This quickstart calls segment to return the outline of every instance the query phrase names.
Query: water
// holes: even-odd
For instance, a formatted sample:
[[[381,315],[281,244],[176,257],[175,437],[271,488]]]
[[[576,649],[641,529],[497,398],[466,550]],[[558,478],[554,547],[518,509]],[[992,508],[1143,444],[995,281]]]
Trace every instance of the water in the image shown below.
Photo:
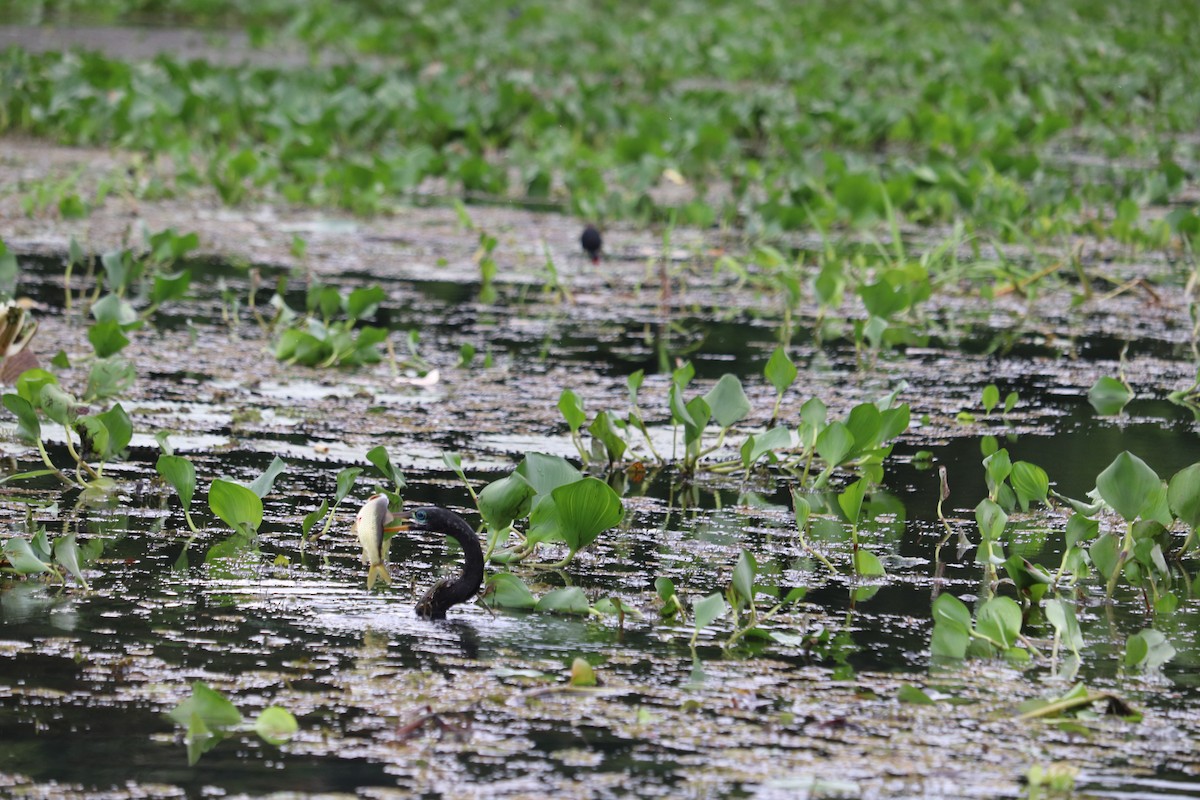
[[[759,374],[777,339],[771,315],[740,313],[756,299],[696,278],[667,321],[654,293],[605,298],[606,287],[565,306],[530,287],[502,287],[496,305],[478,304],[476,285],[442,281],[407,282],[374,275],[390,296],[375,322],[401,332],[419,328],[421,353],[444,373],[434,387],[396,384],[386,365],[354,371],[287,369],[261,350],[270,342],[247,314],[248,275],[224,264],[197,265],[192,298],[163,310],[128,350],[140,379],[125,403],[137,431],[126,461],[108,468],[120,487],[108,506],[88,506],[47,479],[3,487],[9,530],[32,512],[51,534],[106,539],[103,560],[88,572],[91,593],[30,580],[6,580],[0,593],[0,775],[12,791],[83,796],[309,793],[612,796],[788,795],[817,781],[860,797],[1014,796],[1029,765],[1062,761],[1084,766],[1078,797],[1182,797],[1195,782],[1197,602],[1180,575],[1178,612],[1148,618],[1138,595],[1124,588],[1109,608],[1092,584],[1081,608],[1087,685],[1116,690],[1147,715],[1142,724],[1097,718],[1084,739],[1012,722],[1018,701],[1068,688],[1048,681],[1049,670],[975,661],[948,668],[929,666],[930,603],[935,590],[971,598],[982,589],[974,550],[948,563],[938,584],[931,554],[943,531],[936,515],[939,464],[951,475],[946,514],[977,538],[972,509],[985,495],[979,440],[993,434],[1013,457],[1043,465],[1060,493],[1081,498],[1116,453],[1129,448],[1165,477],[1200,458],[1195,418],[1151,387],[1119,419],[1098,418],[1083,398],[1093,370],[1107,371],[1120,335],[1102,328],[1082,340],[1064,315],[1057,340],[1029,331],[1001,356],[972,345],[961,352],[936,339],[859,371],[851,339],[796,340],[801,379],[783,404],[782,420],[794,420],[804,398],[822,396],[834,417],[905,382],[915,424],[887,461],[884,485],[868,499],[861,537],[889,571],[872,596],[856,599],[843,524],[818,519],[809,541],[842,569],[833,576],[800,547],[790,509],[789,482],[775,475],[685,478],[669,468],[622,480],[627,518],[564,570],[524,574],[537,595],[564,584],[582,587],[591,602],[614,596],[638,614],[579,618],[457,607],[444,623],[418,620],[411,606],[455,557],[437,537],[406,535],[392,545],[392,589],[368,595],[350,526],[353,509],[381,483],[361,478],[329,536],[301,552],[300,519],[334,491],[334,475],[382,442],[409,479],[405,499],[471,511],[466,490],[441,464],[441,451],[459,450],[475,487],[506,474],[525,448],[572,454],[555,401],[564,386],[580,392],[589,411],[625,408],[625,375],[645,368],[642,409],[661,428],[669,367],[689,347],[700,385],[730,371],[741,377],[763,426],[774,398]],[[726,655],[729,619],[700,634],[693,661],[691,621],[660,620],[653,581],[668,576],[688,603],[727,587],[740,549],[755,553],[765,585],[808,588],[804,601],[763,624],[782,641],[748,638]],[[181,733],[163,714],[188,695],[199,680],[228,696],[248,720],[272,702],[295,713],[301,732],[281,748],[237,732],[188,766]],[[205,564],[204,553],[229,535],[203,502],[212,477],[251,481],[278,453],[290,462],[269,496],[257,543],[237,558]],[[84,325],[62,313],[61,259],[23,259],[22,289],[40,303],[39,353],[69,352],[66,386],[86,369]],[[201,486],[191,510],[203,531],[180,562],[187,535],[177,496],[153,480],[159,428],[196,464]],[[1174,329],[1167,326],[1131,347],[1131,381],[1158,387],[1189,373]],[[1151,624],[1167,633],[1179,652],[1158,678],[1122,677],[1117,664],[1125,636]],[[1056,568],[1065,514],[1037,510],[1016,521],[1013,546],[1034,562]],[[1023,398],[1011,416],[981,415],[978,392],[992,380]],[[564,689],[568,667],[577,655],[594,663],[602,685],[594,691]],[[905,682],[955,698],[955,704],[905,706],[894,699]],[[463,341],[493,355],[493,367],[454,368]],[[976,344],[1007,333],[967,314],[959,323]],[[241,301],[236,328],[223,321],[217,276]],[[8,444],[23,470],[37,465],[30,454]],[[286,301],[302,308],[301,283],[294,277]],[[48,447],[57,464],[68,460],[61,438]],[[977,414],[974,424],[954,420],[964,408]],[[264,286],[282,273],[263,266]],[[933,469],[913,457],[932,450]]]

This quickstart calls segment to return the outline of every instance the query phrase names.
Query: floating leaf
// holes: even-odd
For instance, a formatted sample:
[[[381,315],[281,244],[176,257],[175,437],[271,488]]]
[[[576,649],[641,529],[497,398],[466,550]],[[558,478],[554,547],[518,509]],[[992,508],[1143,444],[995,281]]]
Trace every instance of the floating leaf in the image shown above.
[[[291,713],[282,707],[273,705],[264,709],[255,720],[254,729],[263,740],[273,745],[281,745],[291,738],[299,729],[297,721]]]
[[[1108,416],[1120,414],[1123,409],[1134,396],[1132,392],[1126,384],[1115,378],[1105,376],[1098,379],[1088,391],[1087,398],[1089,402],[1099,414]]]
[[[490,576],[487,580],[483,601],[485,605],[507,608],[520,609],[533,609],[537,605],[537,601],[523,581],[513,573],[498,573]]]
[[[597,681],[593,667],[587,661],[581,657],[576,657],[573,661],[570,672],[570,678],[569,682],[571,686],[586,687],[597,685]]]
[[[242,724],[242,716],[231,702],[218,692],[210,688],[202,681],[195,681],[192,687],[192,694],[176,706],[167,714],[169,718],[181,725],[189,725],[195,715],[208,729],[216,730],[232,728]]]
[[[897,700],[902,703],[918,705],[933,705],[934,701],[929,695],[920,689],[910,684],[905,683],[901,685],[897,692]]]
[[[1126,644],[1125,663],[1126,667],[1136,667],[1147,672],[1157,671],[1166,663],[1173,658],[1176,653],[1175,649],[1161,632],[1156,630],[1147,628],[1129,637]]]
[[[536,602],[535,611],[571,615],[587,616],[590,607],[586,597],[581,589],[575,586],[554,589],[543,596]]]

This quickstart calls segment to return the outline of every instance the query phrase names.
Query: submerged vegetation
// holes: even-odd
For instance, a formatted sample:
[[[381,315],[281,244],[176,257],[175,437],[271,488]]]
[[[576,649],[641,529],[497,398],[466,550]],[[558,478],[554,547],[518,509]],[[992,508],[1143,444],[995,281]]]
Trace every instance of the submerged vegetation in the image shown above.
[[[11,426],[0,493],[8,524],[0,557],[0,618],[14,625],[0,658],[16,677],[0,715],[44,726],[41,659],[70,662],[116,712],[134,717],[139,757],[166,743],[217,777],[170,777],[188,790],[257,791],[233,763],[287,764],[301,775],[276,789],[310,791],[306,768],[385,763],[407,791],[433,793],[470,763],[472,788],[507,776],[565,796],[641,761],[648,794],[808,790],[811,796],[908,796],[907,746],[953,777],[949,793],[1057,796],[1090,773],[1122,777],[1126,762],[1169,782],[1198,768],[1194,756],[1130,743],[1194,740],[1200,462],[1196,457],[1200,216],[1194,204],[1197,10],[1185,4],[1038,4],[755,3],[754,9],[691,1],[623,9],[580,2],[481,6],[282,0],[247,5],[219,0],[16,0],[2,14],[31,23],[158,21],[209,27],[202,57],[11,46],[0,52],[0,134],[123,151],[126,167],[16,180],[0,199],[28,222],[65,227],[50,258],[29,227],[0,230],[0,396]],[[452,585],[460,548],[384,523],[408,505],[461,513],[471,585],[439,605],[416,588]],[[545,218],[488,213],[494,203],[573,213],[605,228],[603,258]],[[288,243],[276,263],[247,263],[239,223],[247,216]],[[0,757],[0,785],[57,782],[60,772]],[[274,204],[360,215],[283,227]],[[926,725],[971,749],[945,754],[903,733]],[[87,737],[92,698],[80,689],[59,707]],[[998,753],[981,790],[961,765],[983,747]],[[1087,750],[1041,735],[1038,720],[1095,743]],[[869,756],[867,739],[888,743],[887,765]],[[816,747],[835,759],[824,773],[808,764]],[[351,509],[368,516],[355,545]],[[85,774],[79,792],[108,785]]]

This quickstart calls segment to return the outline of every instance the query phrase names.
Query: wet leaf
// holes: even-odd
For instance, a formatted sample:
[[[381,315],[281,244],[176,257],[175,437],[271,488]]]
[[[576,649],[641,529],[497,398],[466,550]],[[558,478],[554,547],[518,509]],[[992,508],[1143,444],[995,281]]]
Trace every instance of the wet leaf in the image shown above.
[[[1047,505],[1047,496],[1049,489],[1049,481],[1047,473],[1041,468],[1036,465],[1023,461],[1014,462],[1009,478],[1023,511],[1028,510],[1029,503],[1035,500]]]
[[[764,455],[773,451],[790,447],[792,443],[791,433],[786,426],[778,426],[763,433],[749,436],[743,444],[741,451],[741,458],[744,467],[748,468]]]
[[[744,418],[751,411],[751,405],[739,379],[734,375],[727,373],[721,377],[711,390],[704,396],[704,400],[711,412],[711,417],[721,428],[728,428]]]
[[[488,527],[493,530],[498,530],[508,527],[512,522],[529,514],[535,490],[519,473],[514,473],[486,485],[478,494],[478,504],[480,513]]]
[[[17,378],[16,385],[17,394],[32,406],[36,407],[40,402],[42,388],[49,384],[58,384],[57,376],[41,368],[34,368],[25,371]]]
[[[137,312],[129,302],[113,294],[107,294],[91,306],[91,314],[98,323],[111,323],[127,330],[138,326],[140,322]]]
[[[113,319],[94,323],[88,330],[88,339],[92,346],[97,357],[106,358],[119,352],[130,343],[130,339],[126,337],[120,324]]]
[[[11,567],[18,573],[23,575],[36,574],[53,571],[51,565],[47,563],[36,555],[27,540],[14,536],[5,541],[3,548],[3,552]]]
[[[357,320],[373,316],[381,303],[387,299],[387,293],[378,285],[356,288],[347,297],[345,303],[345,311],[350,320]]]
[[[1062,641],[1070,648],[1072,652],[1077,653],[1083,645],[1083,639],[1077,618],[1074,605],[1065,600],[1056,598],[1048,600],[1044,600],[1042,604],[1047,620],[1056,630]]]
[[[115,356],[108,358],[95,360],[89,372],[85,396],[88,400],[104,399],[120,395],[132,387],[136,379],[136,371],[132,363],[120,356]]]
[[[79,404],[75,398],[63,391],[55,384],[46,384],[40,389],[39,406],[49,419],[61,425],[69,426],[73,425],[77,415]]]
[[[1127,667],[1140,669],[1146,672],[1152,672],[1156,671],[1173,658],[1176,653],[1175,649],[1161,632],[1153,629],[1147,628],[1134,635],[1128,636],[1124,662]]]
[[[1171,478],[1168,488],[1168,500],[1171,512],[1186,525],[1194,531],[1200,524],[1200,463],[1196,463],[1179,471]]]
[[[603,444],[609,463],[620,462],[627,448],[627,444],[614,423],[613,419],[608,411],[603,411],[598,414],[588,429],[592,436]]]
[[[1141,514],[1149,502],[1156,499],[1155,494],[1161,487],[1161,479],[1143,460],[1127,451],[1123,451],[1097,478],[1096,487],[1104,501],[1127,521],[1132,522]]]
[[[949,594],[943,593],[933,603],[933,614],[934,626],[931,641],[931,656],[961,659],[965,657],[970,642],[971,616],[969,609],[955,597]]]
[[[553,490],[552,494],[560,527],[560,535],[572,552],[576,552],[594,541],[600,533],[619,524],[624,515],[624,507],[620,498],[608,484],[595,478],[589,477],[574,483],[559,487]]]
[[[692,608],[692,612],[695,622],[695,628],[698,633],[726,614],[728,610],[724,599],[720,593],[714,593],[694,603]]]
[[[340,503],[348,496],[354,485],[358,476],[363,472],[363,469],[358,467],[349,467],[340,470],[336,477],[335,501],[335,505]]]
[[[0,400],[17,418],[17,436],[23,441],[30,444],[37,444],[41,439],[41,432],[40,421],[36,412],[31,404],[24,398],[16,394],[9,393],[4,395]]]
[[[816,438],[816,449],[821,458],[831,467],[840,465],[848,454],[852,452],[855,444],[854,437],[844,423],[836,421],[826,426]]]
[[[1099,414],[1107,416],[1120,414],[1123,409],[1134,396],[1132,392],[1126,384],[1115,378],[1105,376],[1098,379],[1089,390],[1087,396],[1088,401]]]
[[[794,364],[788,356],[784,347],[778,346],[771,355],[764,369],[764,375],[774,388],[777,394],[782,395],[792,384],[798,375],[798,371]]]
[[[977,505],[975,510],[976,520],[982,536],[986,539],[998,540],[1002,537],[1008,517],[1000,506],[989,499],[985,498]]]
[[[191,273],[188,269],[173,273],[161,273],[155,274],[150,295],[151,302],[155,305],[160,305],[164,303],[184,299],[190,287]],[[101,354],[97,350],[97,355]]]
[[[861,548],[854,553],[854,558],[855,570],[858,575],[866,577],[880,577],[886,575],[886,571],[879,559],[874,554],[867,550]]]
[[[329,509],[329,504],[327,500],[322,500],[321,505],[316,509],[306,514],[302,520],[301,532],[303,537],[307,538],[313,527],[325,517]]]
[[[538,495],[548,495],[557,487],[579,481],[583,474],[562,457],[530,452],[526,454],[522,462],[516,470],[534,489]]]
[[[865,480],[860,479],[844,488],[837,498],[838,505],[849,522],[853,525],[857,525],[860,516],[866,485]]]
[[[934,700],[926,693],[922,690],[916,687],[906,683],[901,685],[897,691],[897,700],[902,703],[920,705],[931,705],[935,704]]]
[[[257,478],[249,484],[249,489],[261,499],[271,492],[278,477],[286,468],[286,463],[276,455],[272,460],[265,471]]]
[[[209,505],[211,510],[234,531],[246,529],[250,532],[257,531],[263,519],[263,506],[261,497],[244,485],[224,479],[214,479],[209,490]]]
[[[1000,596],[991,598],[980,608],[976,623],[977,631],[1006,649],[1013,646],[1017,640],[1020,630],[1022,616],[1020,607],[1012,598]]]
[[[281,745],[291,738],[299,729],[296,719],[290,712],[281,707],[273,705],[264,709],[255,720],[254,729],[263,740],[273,745]]]
[[[543,596],[536,602],[535,611],[571,615],[587,616],[590,607],[586,597],[581,589],[575,586],[554,589]]]
[[[158,459],[156,466],[156,471],[166,482],[174,488],[180,498],[184,508],[190,507],[194,494],[196,483],[196,478],[194,466],[190,460],[184,457],[162,454]]]
[[[734,569],[732,580],[732,585],[736,593],[752,606],[754,602],[754,582],[757,576],[758,568],[756,560],[753,554],[747,550],[743,549],[740,554]]]
[[[572,663],[569,682],[571,686],[584,687],[597,686],[597,681],[593,667],[587,661],[581,657],[576,657]]]
[[[242,716],[233,704],[221,694],[207,686],[203,681],[195,681],[192,686],[192,694],[173,708],[166,716],[181,725],[191,725],[194,716],[202,722],[206,729],[215,730],[233,728],[242,724]]]
[[[577,432],[586,421],[587,417],[583,409],[582,402],[576,393],[569,389],[564,389],[560,395],[557,405],[572,432]]]
[[[511,573],[497,573],[487,579],[484,598],[482,602],[486,605],[505,608],[520,609],[532,609],[536,607],[537,601],[523,581],[517,576]]]
[[[54,559],[74,577],[85,590],[90,589],[82,571],[82,557],[80,549],[76,542],[75,534],[69,534],[57,539],[54,543]]]
[[[393,483],[397,491],[401,492],[406,486],[406,482],[401,471],[393,465],[385,445],[379,445],[366,452],[366,458],[375,468],[380,475]]]

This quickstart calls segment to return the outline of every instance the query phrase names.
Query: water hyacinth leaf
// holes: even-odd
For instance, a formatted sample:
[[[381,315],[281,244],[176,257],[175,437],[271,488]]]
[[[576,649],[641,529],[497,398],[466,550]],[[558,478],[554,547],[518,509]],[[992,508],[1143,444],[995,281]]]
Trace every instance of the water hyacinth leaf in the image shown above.
[[[798,375],[798,370],[787,354],[784,346],[778,346],[773,352],[764,369],[764,375],[774,388],[777,394],[782,395],[792,384]]]
[[[886,571],[878,557],[869,551],[861,548],[854,552],[854,560],[855,570],[858,575],[865,577],[881,577],[886,575]]]
[[[325,517],[329,509],[329,504],[327,500],[322,500],[321,505],[303,517],[301,526],[302,536],[307,538],[314,526]]]
[[[1156,630],[1147,628],[1136,634],[1131,635],[1127,640],[1125,659],[1125,666],[1132,668],[1138,668],[1146,672],[1155,672],[1175,656],[1176,650],[1161,632]]]
[[[249,489],[261,499],[271,492],[278,477],[286,468],[286,462],[276,456],[261,475],[249,484]]]
[[[109,319],[93,324],[88,330],[87,338],[92,345],[97,358],[107,358],[119,352],[129,344],[130,340],[125,335],[122,327],[117,321]]]
[[[654,582],[655,589],[660,599],[664,602],[668,602],[676,593],[675,585],[668,577],[657,577]]]
[[[231,702],[218,692],[210,688],[202,681],[195,681],[192,687],[192,694],[173,708],[166,716],[181,725],[189,725],[195,715],[209,730],[219,730],[233,728],[242,724],[242,716]]]
[[[701,440],[704,430],[711,418],[711,410],[703,397],[696,397],[687,403],[686,410],[691,423],[685,423],[685,440],[690,444],[698,446]]]
[[[911,417],[909,404],[902,404],[894,408],[888,409],[881,412],[880,418],[879,442],[885,442],[895,438],[906,431],[910,425]]]
[[[1191,529],[1195,530],[1200,524],[1200,463],[1196,463],[1181,470],[1172,477],[1168,486],[1168,499],[1170,510],[1173,514]]]
[[[257,531],[263,519],[263,505],[260,496],[244,485],[224,479],[214,479],[209,490],[209,505],[211,510],[215,514],[233,530],[247,530],[251,532]]]
[[[1117,379],[1105,376],[1100,378],[1092,385],[1087,394],[1088,401],[1100,415],[1109,416],[1120,414],[1129,401],[1135,396],[1125,383]]]
[[[630,404],[636,407],[639,390],[644,380],[644,370],[640,369],[628,376],[627,381],[627,391]]]
[[[120,395],[132,387],[136,379],[136,371],[133,364],[119,355],[109,358],[97,359],[90,369],[84,398],[91,400],[104,399]]]
[[[335,505],[340,503],[348,496],[354,485],[358,477],[364,470],[359,467],[349,467],[341,470],[336,476]]]
[[[3,546],[3,553],[12,569],[23,575],[36,574],[53,571],[51,565],[35,554],[29,542],[22,538],[13,536],[6,541]]]
[[[739,379],[734,375],[727,373],[721,377],[709,392],[704,395],[704,400],[711,412],[711,416],[721,428],[727,428],[741,420],[751,411],[751,405]]]
[[[690,414],[682,397],[682,391],[678,385],[673,383],[668,392],[668,406],[671,412],[673,424],[681,424],[687,426],[695,427],[695,423]]]
[[[572,432],[577,432],[581,426],[585,423],[587,418],[580,399],[576,393],[569,389],[564,389],[560,395],[557,405]]]
[[[749,436],[743,444],[740,452],[743,466],[748,468],[766,454],[773,451],[790,447],[792,443],[791,433],[786,426],[778,426],[762,433]]]
[[[517,576],[511,573],[496,573],[487,579],[483,602],[487,605],[504,608],[519,609],[532,609],[536,607],[537,601],[523,581]]]
[[[1127,521],[1131,522],[1139,516],[1149,503],[1156,500],[1155,494],[1162,484],[1161,479],[1143,460],[1127,451],[1123,451],[1097,478],[1096,487],[1104,501]]]
[[[255,720],[254,727],[257,734],[266,742],[273,745],[281,745],[291,738],[299,729],[297,721],[291,713],[282,707],[273,705],[264,709]]]
[[[380,304],[388,298],[386,293],[378,284],[366,287],[362,287],[352,290],[346,299],[345,308],[347,316],[352,320],[362,319],[374,315]]]
[[[488,527],[494,530],[506,528],[516,519],[521,519],[529,513],[535,490],[521,475],[514,473],[486,485],[478,494],[478,505],[480,513]]]
[[[995,494],[997,488],[1008,478],[1012,470],[1012,464],[1007,449],[1001,449],[984,459],[983,463],[985,468],[985,479],[990,493]]]
[[[757,576],[758,566],[754,555],[747,550],[743,549],[740,554],[733,573],[732,584],[736,593],[752,605],[754,598],[754,582]]]
[[[17,394],[7,393],[0,400],[4,406],[17,417],[17,436],[23,441],[30,444],[37,444],[41,439],[41,426],[37,413],[29,401]]]
[[[695,375],[695,368],[689,360],[677,368],[672,373],[672,383],[681,390],[687,387]]]
[[[852,451],[855,444],[854,437],[844,423],[836,421],[826,426],[817,437],[816,444],[817,453],[831,467],[840,465],[843,461]]]
[[[393,483],[398,491],[402,491],[406,487],[406,482],[401,472],[392,462],[385,446],[379,445],[367,451],[366,456],[367,461],[372,464],[380,475]]]
[[[443,452],[442,457],[444,464],[462,480],[466,481],[465,472],[462,463],[462,455],[456,452]]]
[[[1007,515],[1000,506],[989,499],[985,498],[976,506],[975,513],[977,522],[982,536],[986,539],[1000,539],[1008,519]]]
[[[150,300],[155,305],[160,305],[167,302],[184,299],[190,287],[191,273],[188,269],[173,273],[165,274],[155,274],[150,294]]]
[[[1049,481],[1047,473],[1039,466],[1024,461],[1018,461],[1013,464],[1010,476],[1010,481],[1023,511],[1027,511],[1029,503],[1035,500],[1047,505],[1047,495],[1049,491]]]
[[[577,657],[573,660],[570,672],[569,685],[579,687],[587,687],[596,686],[598,682],[593,668],[583,657]]]
[[[64,568],[74,577],[85,590],[89,588],[87,582],[82,573],[82,556],[74,533],[55,539],[53,548],[54,560]]]
[[[617,427],[608,411],[603,411],[598,414],[588,429],[592,436],[603,444],[609,463],[620,462],[628,446]]]
[[[34,368],[24,371],[18,376],[15,387],[18,395],[32,406],[40,404],[41,391],[44,386],[58,383],[57,377],[51,373],[41,368]]]
[[[529,452],[516,470],[534,489],[538,495],[548,495],[558,487],[579,481],[583,474],[562,457],[533,452]]]
[[[196,475],[194,466],[190,460],[183,457],[163,454],[159,456],[156,465],[156,471],[167,483],[173,487],[179,496],[184,507],[190,507],[193,498],[196,485]]]
[[[111,322],[125,329],[129,329],[138,326],[140,322],[137,312],[129,302],[113,294],[107,294],[91,306],[91,314],[98,323]]]
[[[1097,538],[1087,551],[1092,562],[1102,575],[1107,579],[1111,577],[1119,566],[1120,543],[1117,537],[1109,533],[1105,533]]]
[[[855,406],[847,417],[845,425],[853,437],[855,453],[873,449],[881,442],[882,426],[882,415],[878,408],[872,403],[863,403]]]
[[[897,692],[897,700],[902,703],[918,705],[933,705],[934,701],[929,695],[922,690],[908,683],[901,685]]]
[[[724,599],[720,593],[714,593],[696,602],[693,606],[693,614],[695,622],[695,628],[697,632],[707,627],[727,613],[727,607]]]
[[[1019,394],[1012,390],[1005,398],[1003,409],[1003,413],[1007,414],[1013,410],[1019,401]]]
[[[1020,606],[1009,597],[1000,596],[988,600],[980,609],[977,617],[976,626],[977,631],[1005,649],[1013,646],[1017,641],[1019,635],[1022,616]]]
[[[590,607],[586,597],[581,589],[575,585],[552,590],[539,599],[536,604],[534,610],[540,612],[545,612],[568,615],[587,616]]]
[[[981,399],[981,404],[986,414],[990,414],[993,409],[997,406],[1000,400],[1000,395],[998,387],[994,384],[989,384],[983,388]]]
[[[571,551],[575,552],[592,543],[600,533],[619,524],[624,515],[624,506],[619,496],[606,482],[588,476],[580,481],[553,489],[552,495],[560,525],[561,536]]]
[[[75,398],[63,391],[55,384],[46,384],[40,390],[39,405],[49,419],[59,424],[69,426],[73,424],[77,415],[78,402]]]
[[[1054,628],[1063,642],[1076,654],[1083,645],[1083,639],[1073,604],[1058,598],[1043,601],[1042,605],[1047,619]]]
[[[962,602],[952,595],[943,593],[934,601],[932,609],[933,613],[934,625],[931,641],[931,656],[961,659],[965,657],[970,642],[971,620],[970,611]]]
[[[846,518],[852,524],[857,524],[860,515],[866,487],[866,483],[862,478],[846,487],[837,497],[838,504]]]

